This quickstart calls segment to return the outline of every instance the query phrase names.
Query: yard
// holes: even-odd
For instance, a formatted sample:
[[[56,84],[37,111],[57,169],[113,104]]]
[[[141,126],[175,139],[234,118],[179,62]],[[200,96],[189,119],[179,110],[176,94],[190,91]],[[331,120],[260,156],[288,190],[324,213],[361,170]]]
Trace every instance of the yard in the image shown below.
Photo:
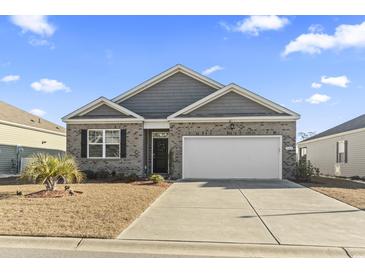
[[[71,188],[76,191],[82,191],[84,194],[60,198],[28,198],[23,195],[44,189],[44,186],[28,184],[12,185],[6,185],[6,180],[2,179],[0,185],[0,235],[21,235],[44,236],[77,237],[108,238],[115,238],[155,200],[162,192],[166,190],[169,184],[165,183],[153,184],[149,182],[131,183],[114,182],[112,183],[90,183],[71,185]],[[22,191],[23,196],[16,196],[17,190]],[[63,189],[64,185],[59,185],[58,188]]]
[[[341,201],[363,210],[365,210],[365,183],[360,183],[347,180],[343,179],[322,177],[314,177],[311,183],[305,183],[301,182],[299,183],[314,190]]]

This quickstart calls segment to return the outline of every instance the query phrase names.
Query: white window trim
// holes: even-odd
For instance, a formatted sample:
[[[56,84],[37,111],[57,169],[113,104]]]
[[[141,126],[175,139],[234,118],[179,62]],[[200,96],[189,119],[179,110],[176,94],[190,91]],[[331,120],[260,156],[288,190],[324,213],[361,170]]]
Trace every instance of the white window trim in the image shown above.
[[[346,149],[345,144],[346,140],[339,140],[338,143],[338,153],[337,151],[338,155],[337,156],[338,160],[338,164],[346,164],[346,158],[345,160],[346,154]],[[340,148],[342,145],[343,150],[344,151],[340,152]]]
[[[90,159],[120,159],[121,151],[121,146],[120,142],[121,138],[120,129],[88,129],[87,132],[87,158]],[[89,131],[102,131],[103,141],[102,143],[89,143]],[[118,131],[119,137],[119,143],[106,143],[105,132],[106,131]],[[119,147],[119,157],[106,157],[106,145],[118,145]],[[102,145],[102,157],[90,157],[89,154],[89,145]]]
[[[305,156],[307,156],[307,147],[302,147],[300,148],[299,149],[299,157],[301,158]],[[305,154],[303,154],[303,150],[305,150]]]

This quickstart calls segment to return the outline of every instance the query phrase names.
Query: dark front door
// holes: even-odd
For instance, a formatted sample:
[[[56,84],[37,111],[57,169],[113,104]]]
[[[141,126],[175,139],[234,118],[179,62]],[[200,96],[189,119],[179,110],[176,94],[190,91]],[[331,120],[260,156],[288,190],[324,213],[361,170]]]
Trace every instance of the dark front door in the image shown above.
[[[153,172],[156,173],[168,173],[168,139],[166,138],[154,138],[153,141]]]

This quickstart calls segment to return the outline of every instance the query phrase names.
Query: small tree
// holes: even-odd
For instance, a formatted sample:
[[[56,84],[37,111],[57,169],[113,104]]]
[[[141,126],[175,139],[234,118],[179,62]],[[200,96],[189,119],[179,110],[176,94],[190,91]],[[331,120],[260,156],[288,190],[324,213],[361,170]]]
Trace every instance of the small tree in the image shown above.
[[[297,179],[304,180],[310,180],[312,176],[319,176],[320,173],[319,168],[314,167],[310,161],[308,161],[304,158],[301,158],[296,164],[295,175]]]
[[[35,183],[46,184],[46,191],[54,191],[56,187],[59,182],[70,183],[78,183],[82,182],[85,176],[79,169],[73,157],[69,155],[63,155],[53,156],[48,154],[38,153],[33,155],[29,163],[26,167],[22,174],[22,178],[27,179]]]

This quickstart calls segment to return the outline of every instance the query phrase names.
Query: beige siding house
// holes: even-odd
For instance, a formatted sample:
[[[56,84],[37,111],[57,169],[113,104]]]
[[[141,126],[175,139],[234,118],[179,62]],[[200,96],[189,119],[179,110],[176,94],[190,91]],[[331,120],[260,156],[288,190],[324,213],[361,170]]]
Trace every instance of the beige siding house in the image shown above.
[[[358,117],[298,143],[299,157],[306,157],[306,159],[311,161],[314,165],[320,169],[321,174],[325,175],[349,177],[356,176],[365,177],[365,115],[363,115]]]
[[[65,129],[62,127],[32,114],[17,108],[4,102],[0,101],[0,175],[18,174],[20,168],[22,159],[26,158],[37,152],[44,152],[53,154],[62,153],[65,151],[66,147]]]

